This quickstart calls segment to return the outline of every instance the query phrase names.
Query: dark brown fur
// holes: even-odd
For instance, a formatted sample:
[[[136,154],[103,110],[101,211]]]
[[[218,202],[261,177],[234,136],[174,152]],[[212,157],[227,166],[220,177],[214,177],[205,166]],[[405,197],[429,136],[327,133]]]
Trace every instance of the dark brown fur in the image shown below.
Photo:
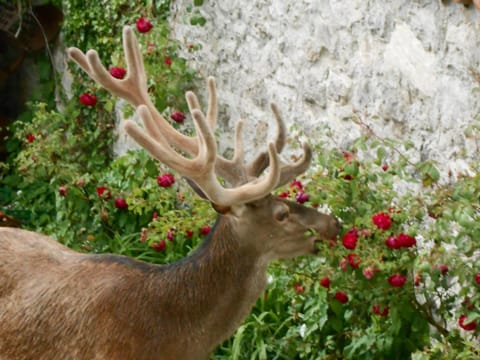
[[[265,289],[265,276],[268,263],[273,259],[309,253],[314,250],[313,238],[306,239],[303,234],[307,228],[315,228],[327,237],[335,235],[339,228],[334,218],[297,205],[269,197],[255,204],[238,206],[227,215],[220,215],[210,237],[191,256],[173,264],[160,266],[145,263],[117,255],[92,255],[76,253],[48,237],[18,229],[0,228],[0,360],[130,359],[195,360],[207,359],[216,346],[232,334]],[[288,220],[276,220],[275,215],[286,207],[291,211]]]

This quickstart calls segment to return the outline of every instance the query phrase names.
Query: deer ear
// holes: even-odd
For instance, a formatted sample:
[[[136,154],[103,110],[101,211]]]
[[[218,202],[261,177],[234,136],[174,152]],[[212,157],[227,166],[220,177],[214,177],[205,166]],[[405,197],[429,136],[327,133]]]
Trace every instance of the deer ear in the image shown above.
[[[205,194],[195,182],[189,178],[185,177],[184,178],[192,189],[203,199],[205,200],[209,200]],[[224,215],[225,215],[231,212],[231,207],[229,206],[224,206],[213,203],[212,204],[213,209],[219,214]]]

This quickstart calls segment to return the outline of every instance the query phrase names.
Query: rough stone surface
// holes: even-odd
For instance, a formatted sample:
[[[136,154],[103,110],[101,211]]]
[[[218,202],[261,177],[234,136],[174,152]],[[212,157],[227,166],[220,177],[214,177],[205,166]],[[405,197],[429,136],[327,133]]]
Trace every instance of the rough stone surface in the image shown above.
[[[219,96],[221,132],[232,129],[237,118],[248,119],[245,138],[253,142],[252,149],[264,143],[265,136],[272,136],[275,129],[268,131],[267,123],[273,125],[272,116],[268,105],[272,100],[278,104],[288,125],[295,125],[307,133],[312,141],[320,137],[326,124],[332,129],[334,136],[325,139],[333,146],[345,147],[362,132],[351,120],[355,112],[380,136],[412,140],[415,144],[414,158],[436,160],[444,170],[448,169],[466,171],[466,164],[461,159],[478,155],[475,142],[465,136],[464,131],[480,112],[480,100],[472,90],[479,85],[473,74],[480,68],[480,11],[450,2],[433,1],[297,0],[268,1],[264,0],[250,1],[226,0],[219,2],[207,2],[198,9],[207,20],[205,27],[189,25],[190,14],[185,9],[192,4],[191,0],[177,0],[174,5],[171,21],[175,36],[187,46],[191,44],[201,45],[200,51],[181,53],[202,77],[216,76]],[[222,137],[221,148],[225,149],[232,145],[231,135]],[[201,96],[205,95],[203,84],[199,85]]]

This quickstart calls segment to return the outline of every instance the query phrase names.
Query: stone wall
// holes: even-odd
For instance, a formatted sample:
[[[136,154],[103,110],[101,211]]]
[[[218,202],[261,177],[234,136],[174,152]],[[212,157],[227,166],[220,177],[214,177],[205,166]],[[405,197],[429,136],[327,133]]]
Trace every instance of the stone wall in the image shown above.
[[[248,120],[246,139],[253,139],[254,145],[263,144],[265,136],[272,136],[273,130],[267,134],[267,123],[273,124],[268,102],[274,101],[278,104],[288,125],[295,124],[309,134],[312,142],[321,137],[327,124],[335,135],[325,138],[333,146],[346,147],[362,130],[351,120],[355,112],[380,136],[412,140],[415,144],[413,158],[438,160],[443,169],[451,168],[454,172],[464,170],[463,158],[476,155],[476,142],[465,136],[464,131],[480,112],[479,94],[472,92],[479,84],[475,77],[480,61],[480,11],[449,2],[419,0],[413,1],[385,0],[324,0],[240,1],[236,0],[208,1],[199,9],[207,21],[204,27],[190,25],[186,8],[192,4],[192,0],[177,0],[174,5],[171,21],[175,37],[186,44],[199,44],[200,50],[183,54],[202,77],[216,76],[219,93],[221,130],[228,132],[239,117]],[[228,148],[232,141],[226,134],[222,139],[222,149]]]

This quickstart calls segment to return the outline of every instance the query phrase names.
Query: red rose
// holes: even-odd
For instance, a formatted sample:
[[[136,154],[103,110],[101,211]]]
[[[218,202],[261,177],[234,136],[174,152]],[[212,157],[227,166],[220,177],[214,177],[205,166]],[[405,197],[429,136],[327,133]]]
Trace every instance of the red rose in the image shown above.
[[[388,316],[389,312],[389,307],[387,306],[384,307],[383,310],[380,310],[380,306],[378,305],[373,305],[373,312],[377,315],[384,317]]]
[[[391,275],[388,279],[389,284],[394,287],[403,287],[406,281],[406,277],[400,274],[393,274],[395,275]]]
[[[294,287],[295,291],[299,294],[303,293],[305,289],[304,288],[302,285],[298,284],[294,284]]]
[[[421,274],[415,274],[414,281],[414,285],[418,287],[419,286],[420,286],[422,282],[422,278]]]
[[[360,261],[360,257],[357,255],[353,253],[349,254],[348,253],[347,258],[348,262],[352,268],[357,269],[359,268]]]
[[[395,237],[391,236],[385,241],[386,246],[392,249],[398,249],[402,246],[400,244]]]
[[[172,64],[172,60],[171,57],[167,56],[164,58],[164,62],[169,68]]]
[[[115,78],[119,79],[123,79],[125,77],[126,73],[126,69],[125,69],[121,67],[111,67],[109,71],[111,75]]]
[[[475,276],[475,280],[478,285],[480,285],[480,273],[477,273]]]
[[[303,186],[302,182],[296,179],[294,179],[291,181],[289,186],[292,188],[294,188],[298,190],[303,190]]]
[[[125,199],[123,198],[116,198],[114,204],[114,206],[118,209],[127,209],[128,207],[128,205]]]
[[[166,238],[170,241],[174,241],[175,238],[174,233],[172,230],[168,230],[166,234]]]
[[[382,170],[385,171],[387,171],[389,167],[388,166],[387,164],[383,164],[382,166]]]
[[[440,271],[442,275],[446,275],[448,273],[449,269],[447,265],[445,264],[441,264],[437,266],[438,270]]]
[[[199,231],[199,234],[204,236],[208,234],[209,234],[210,230],[211,232],[211,227],[207,225],[205,225],[201,227]]]
[[[107,187],[103,186],[98,186],[96,190],[98,195],[99,196],[104,199],[107,200],[109,200],[111,197],[111,193],[109,189]]]
[[[279,194],[278,197],[281,198],[288,198],[290,194],[291,193],[287,190],[288,191],[285,191]]]
[[[68,190],[66,185],[61,185],[58,190],[59,194],[63,197],[67,196],[67,194]]]
[[[351,229],[345,234],[344,235],[342,239],[342,243],[344,247],[351,250],[355,249],[358,239],[358,231],[355,229]]]
[[[344,304],[348,302],[349,300],[349,299],[346,293],[342,291],[337,291],[335,295],[335,299],[341,303]]]
[[[381,212],[376,214],[372,216],[372,220],[373,222],[379,229],[386,230],[390,228],[392,224],[392,221],[389,215],[386,213]]]
[[[400,247],[408,248],[416,245],[416,239],[413,237],[402,233],[396,237],[396,241],[397,241]]]
[[[325,277],[321,279],[320,280],[320,285],[325,288],[328,289],[330,288],[330,281],[329,277]]]
[[[174,184],[175,180],[174,175],[170,173],[166,173],[157,177],[157,182],[160,187],[165,187],[163,188],[169,187]]]
[[[298,192],[295,197],[297,202],[301,204],[305,203],[305,202],[309,201],[309,195],[303,192]]]
[[[159,252],[163,252],[164,251],[166,247],[166,243],[165,240],[160,240],[160,241],[155,243],[155,242],[151,245],[154,250]]]
[[[188,238],[192,238],[194,234],[192,230],[186,230],[185,232],[185,236]]]
[[[185,115],[184,113],[179,111],[175,111],[170,115],[171,119],[178,123],[183,123],[185,119]]]
[[[27,140],[30,144],[31,143],[34,141],[35,141],[36,137],[35,139],[35,135],[31,134],[28,134],[27,136]]]
[[[152,28],[153,27],[150,21],[142,17],[136,21],[136,26],[137,30],[141,33],[145,33],[149,32]]]
[[[472,331],[476,329],[476,323],[475,321],[471,321],[470,323],[465,324],[465,319],[466,321],[467,317],[466,315],[461,315],[458,322],[460,327],[465,330],[468,331]]]
[[[79,98],[80,103],[86,106],[90,106],[91,107],[96,105],[97,103],[97,98],[95,95],[88,93],[84,93],[80,95]]]
[[[368,267],[362,270],[364,277],[369,280],[372,279],[375,273],[372,267]]]
[[[140,242],[144,243],[147,240],[148,234],[147,228],[143,228],[142,227],[141,232]]]

